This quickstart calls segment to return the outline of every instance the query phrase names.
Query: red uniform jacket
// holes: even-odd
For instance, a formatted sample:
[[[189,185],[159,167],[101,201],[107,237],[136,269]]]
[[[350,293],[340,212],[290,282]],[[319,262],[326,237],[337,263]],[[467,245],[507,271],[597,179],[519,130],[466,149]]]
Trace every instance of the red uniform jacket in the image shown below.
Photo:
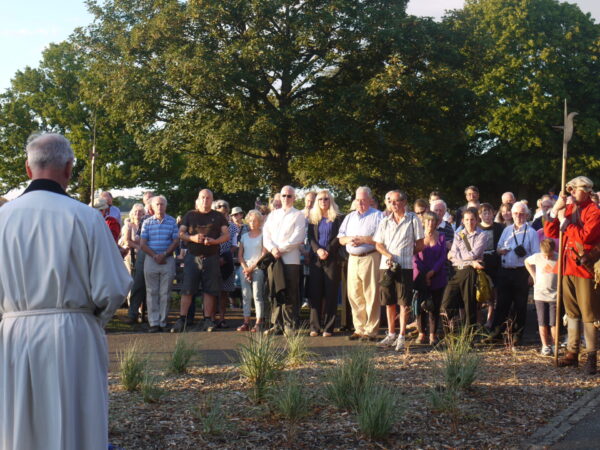
[[[584,251],[588,251],[600,242],[600,209],[589,199],[578,206],[580,210],[580,220],[569,223],[563,234],[564,263],[564,274],[590,279],[594,277],[588,271],[581,266],[577,265],[576,261],[578,248],[576,244],[583,244]],[[559,238],[559,232],[560,224],[558,218],[551,221],[547,221],[544,226],[544,231],[547,236],[555,238]],[[574,204],[566,206],[565,218],[571,220]]]

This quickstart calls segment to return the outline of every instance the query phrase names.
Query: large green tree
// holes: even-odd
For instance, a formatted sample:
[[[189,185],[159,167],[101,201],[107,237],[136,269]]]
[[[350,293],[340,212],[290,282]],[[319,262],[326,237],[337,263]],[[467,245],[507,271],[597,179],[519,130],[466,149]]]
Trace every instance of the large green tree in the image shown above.
[[[453,12],[444,21],[463,42],[460,51],[466,57],[462,72],[478,101],[473,106],[476,118],[469,126],[471,157],[461,164],[462,174],[458,179],[464,184],[481,183],[488,193],[497,193],[504,189],[513,189],[523,195],[532,195],[557,184],[560,177],[561,135],[550,127],[562,124],[563,98],[568,100],[570,109],[581,113],[576,119],[575,135],[570,145],[569,172],[586,174],[597,179],[600,174],[600,95],[598,87],[600,76],[600,26],[594,23],[589,14],[584,14],[576,5],[549,0],[467,0],[464,9]]]
[[[324,182],[300,172],[305,157],[322,151],[330,135],[322,124],[333,119],[323,115],[325,101],[339,102],[327,107],[335,108],[356,90],[364,90],[367,83],[384,68],[385,59],[397,44],[401,22],[405,17],[405,1],[391,0],[358,1],[354,0],[213,0],[180,2],[176,0],[110,0],[90,4],[97,21],[88,28],[85,43],[95,61],[94,72],[106,84],[104,106],[125,123],[148,158],[165,168],[181,157],[186,164],[185,176],[199,174],[218,190],[232,192],[262,186],[278,187],[307,180]]]

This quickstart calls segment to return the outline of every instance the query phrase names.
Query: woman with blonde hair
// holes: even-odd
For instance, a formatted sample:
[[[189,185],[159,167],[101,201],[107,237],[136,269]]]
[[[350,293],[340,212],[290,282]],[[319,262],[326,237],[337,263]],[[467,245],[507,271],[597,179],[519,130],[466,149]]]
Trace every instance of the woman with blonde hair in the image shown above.
[[[123,248],[129,249],[129,251],[125,258],[126,266],[130,274],[133,274],[135,265],[136,258],[140,249],[140,238],[139,234],[141,226],[142,219],[145,213],[144,210],[144,205],[141,203],[135,203],[130,210],[128,219],[126,219],[121,230],[121,236],[118,243]]]
[[[309,215],[308,234],[311,255],[309,269],[309,287],[308,291],[310,302],[310,336],[315,337],[321,333],[325,337],[332,336],[336,318],[338,294],[340,285],[341,271],[341,263],[339,259],[339,253],[340,245],[337,236],[343,217],[340,213],[333,196],[328,190],[322,190],[317,193],[316,204],[311,210]]]
[[[249,211],[246,216],[246,221],[249,227],[249,231],[243,234],[240,239],[238,250],[238,260],[240,263],[240,279],[242,291],[244,324],[237,328],[237,331],[245,331],[260,332],[263,324],[264,312],[264,294],[265,274],[263,270],[257,267],[258,262],[266,252],[262,242],[262,232],[263,216],[259,211],[254,209]],[[251,304],[253,297],[256,314],[256,324],[250,329]]]

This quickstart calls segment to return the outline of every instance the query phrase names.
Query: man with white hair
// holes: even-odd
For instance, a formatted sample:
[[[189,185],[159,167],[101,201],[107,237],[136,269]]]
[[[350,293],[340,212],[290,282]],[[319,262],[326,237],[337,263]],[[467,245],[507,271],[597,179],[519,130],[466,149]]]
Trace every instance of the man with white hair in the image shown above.
[[[566,355],[558,361],[560,366],[577,366],[580,342],[580,326],[582,322],[586,344],[585,352],[587,356],[585,372],[591,375],[597,372],[597,333],[596,326],[600,317],[600,290],[594,285],[594,276],[581,263],[582,257],[600,243],[600,210],[591,200],[590,196],[593,191],[593,182],[588,178],[580,175],[567,183],[567,191],[571,194],[573,202],[567,206],[566,197],[562,192],[552,209],[553,220],[545,222],[544,231],[549,236],[555,238],[559,237],[559,228],[563,228],[563,247],[564,275],[562,279],[563,287],[563,299],[568,320],[568,342]]]
[[[32,181],[23,194],[0,209],[0,313],[2,317],[0,324],[0,447],[4,450],[29,449],[106,449],[108,445],[108,394],[107,383],[108,355],[103,327],[122,303],[129,289],[131,280],[107,226],[97,211],[69,197],[65,192],[72,174],[74,155],[68,140],[57,134],[45,134],[34,138],[27,145],[26,171]]]
[[[440,222],[437,228],[437,231],[444,234],[448,250],[451,248],[454,237],[454,231],[450,223],[445,220],[447,212],[447,206],[443,199],[437,199],[430,202],[430,207],[431,211],[435,213],[439,217]]]
[[[179,231],[175,219],[171,216],[166,214],[167,200],[163,195],[153,196],[151,202],[154,215],[142,223],[140,248],[146,253],[144,265],[144,273],[146,288],[146,295],[148,310],[149,333],[154,333],[166,329],[167,324],[168,308],[173,279],[175,275],[175,264],[173,253],[179,244]]]
[[[526,325],[527,303],[529,288],[529,275],[524,262],[527,257],[540,251],[538,233],[526,223],[530,212],[523,202],[517,202],[513,206],[511,211],[514,223],[504,229],[498,242],[497,251],[501,258],[501,267],[498,274],[497,297],[497,304],[493,321],[491,339],[498,338],[507,320],[512,306],[513,316],[512,328],[514,343],[518,344],[522,336]]]
[[[274,258],[283,262],[285,286],[285,292],[283,297],[278,297],[272,307],[272,319],[273,327],[265,332],[265,334],[281,334],[284,330],[287,334],[297,327],[299,304],[300,262],[300,247],[303,243],[306,235],[306,220],[304,214],[293,206],[296,196],[294,188],[290,186],[284,186],[281,190],[280,196],[282,204],[281,208],[273,210],[268,216],[263,228],[263,246]],[[269,270],[269,277],[273,279],[273,271]]]
[[[355,332],[348,339],[353,340],[360,339],[373,341],[377,339],[380,317],[380,305],[377,300],[379,269],[381,255],[376,250],[373,238],[383,217],[381,212],[370,206],[372,198],[371,190],[364,185],[356,190],[356,209],[345,217],[338,233],[338,237],[341,245],[345,245],[349,254],[347,279],[348,283],[348,297],[351,307]]]

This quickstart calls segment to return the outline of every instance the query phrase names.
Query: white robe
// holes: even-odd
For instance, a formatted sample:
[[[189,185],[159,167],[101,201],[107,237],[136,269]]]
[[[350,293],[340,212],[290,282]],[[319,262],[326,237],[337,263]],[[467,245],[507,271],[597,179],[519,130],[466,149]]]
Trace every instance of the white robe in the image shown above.
[[[66,196],[41,189],[27,193],[0,208],[0,312],[3,316],[0,325],[0,450],[106,449],[108,444],[108,352],[103,327],[122,303],[131,285],[131,278],[126,270],[108,227],[99,213],[86,205]]]

